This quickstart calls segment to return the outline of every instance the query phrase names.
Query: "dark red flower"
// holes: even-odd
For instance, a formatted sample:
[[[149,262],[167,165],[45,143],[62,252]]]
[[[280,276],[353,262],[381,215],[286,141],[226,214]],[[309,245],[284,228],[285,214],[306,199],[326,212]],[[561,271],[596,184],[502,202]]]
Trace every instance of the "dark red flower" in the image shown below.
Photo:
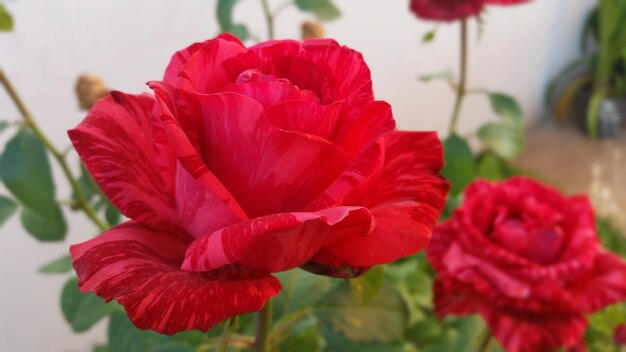
[[[443,21],[453,21],[479,15],[481,12],[485,3],[485,0],[411,0],[410,7],[411,11],[418,17],[426,20]]]
[[[89,241],[70,247],[81,290],[94,292],[108,300],[117,299],[138,327],[168,334],[190,329],[208,330],[213,324],[235,315],[258,310],[281,289],[279,281],[271,274],[305,265],[310,270],[336,276],[356,276],[370,267],[410,255],[424,248],[445,201],[448,184],[438,173],[443,164],[442,147],[435,132],[397,132],[389,104],[373,99],[370,72],[360,54],[331,40],[269,41],[247,49],[236,38],[226,35],[188,47],[174,55],[162,81],[149,83],[156,95],[127,95],[116,91],[97,103],[85,120],[69,133],[79,155],[104,192],[130,221],[114,228]]]
[[[567,198],[552,189],[526,178],[514,178],[501,183],[474,182],[466,190],[464,202],[450,219],[438,225],[428,249],[428,257],[437,272],[435,287],[435,309],[440,316],[451,314],[463,315],[481,313],[494,335],[509,352],[549,351],[562,346],[571,347],[579,342],[587,325],[585,315],[598,310],[609,304],[626,299],[626,262],[602,249],[596,233],[594,215],[588,199],[582,196]]]
[[[617,325],[614,329],[614,341],[616,345],[621,346],[626,346],[626,323],[622,323],[624,324]]]

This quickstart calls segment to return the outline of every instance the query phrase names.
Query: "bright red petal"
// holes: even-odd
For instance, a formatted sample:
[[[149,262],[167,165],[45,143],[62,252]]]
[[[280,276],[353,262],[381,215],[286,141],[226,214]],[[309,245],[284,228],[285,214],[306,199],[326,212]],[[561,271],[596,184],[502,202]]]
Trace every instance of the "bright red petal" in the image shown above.
[[[350,123],[346,123],[345,128],[340,132],[341,136],[341,142],[339,143],[349,157],[353,158],[361,152],[369,145],[379,138],[395,129],[395,121],[393,117],[390,105],[383,101],[375,101],[366,105],[355,120]]]
[[[436,133],[426,132],[394,132],[386,139],[385,164],[382,170],[371,176],[367,182],[356,189],[343,200],[343,204],[360,204],[370,209],[375,219],[375,227],[372,233],[367,236],[350,236],[330,246],[323,248],[313,261],[324,264],[337,265],[368,266],[387,263],[402,257],[414,254],[425,247],[431,236],[433,228],[440,215],[450,184],[438,173],[443,165],[443,153],[441,144]]]
[[[321,137],[329,141],[334,142],[340,126],[342,103],[336,103],[329,105],[321,105],[313,102],[299,100],[301,101],[289,101],[276,105],[265,111],[268,120],[276,127],[289,131],[301,132]]]
[[[342,150],[335,145],[318,137],[296,132],[291,132],[278,129],[271,125],[263,113],[262,106],[256,101],[243,95],[232,93],[222,93],[213,95],[197,95],[204,119],[204,131],[201,149],[209,167],[232,193],[250,218],[277,213],[300,211],[326,188],[347,167],[347,160]]]
[[[231,267],[208,273],[196,273],[181,271],[180,267],[187,243],[168,233],[149,230],[138,224],[131,222],[114,228],[91,240],[71,247],[72,258],[79,280],[80,289],[85,292],[92,291],[108,301],[115,299],[125,308],[132,322],[139,328],[152,330],[169,335],[186,330],[209,330],[213,325],[230,317],[260,310],[270,298],[277,294],[280,289],[280,282],[270,275],[258,276],[245,275],[238,269]]]
[[[411,10],[417,17],[428,20],[443,21],[451,21],[458,20],[473,16],[479,15],[482,10],[486,0],[411,0],[410,7]]]
[[[577,303],[575,306],[585,313],[592,313],[608,305],[626,300],[626,262],[622,259],[608,252],[602,251],[596,257],[593,265],[593,269],[584,274],[573,278],[572,281],[573,285],[568,285],[566,290],[576,297]]]
[[[312,213],[291,213],[275,214],[242,222],[201,237],[192,244],[187,251],[183,269],[193,271],[208,271],[233,263],[239,263],[242,267],[261,272],[280,272],[300,266],[308,261],[319,249],[324,244],[346,235],[345,233],[365,235],[370,229],[372,220],[371,215],[365,208],[353,207],[340,207],[327,209]]]
[[[171,142],[175,147],[180,165],[186,170],[188,174],[204,187],[203,192],[211,193],[211,197],[220,201],[235,216],[241,219],[247,219],[246,215],[234,198],[215,175],[208,169],[198,152],[202,118],[201,112],[198,108],[197,104],[193,104],[190,100],[191,93],[175,89],[172,85],[165,82],[150,82],[150,86],[155,92],[160,109],[161,119],[171,138]],[[187,99],[175,96],[176,93],[184,95]]]
[[[113,91],[110,95],[97,102],[84,121],[68,133],[78,153],[89,171],[103,191],[118,209],[129,218],[162,228],[176,228],[179,222],[175,208],[174,191],[175,155],[167,135],[157,118],[153,117],[152,112],[155,103],[154,98],[146,95],[140,96],[128,95]]]
[[[285,81],[261,81],[259,82],[226,85],[220,88],[217,92],[230,92],[245,95],[257,101],[266,109],[268,109],[281,103],[292,101],[299,101],[315,103],[319,103],[319,99],[312,91],[300,89],[289,82]]]

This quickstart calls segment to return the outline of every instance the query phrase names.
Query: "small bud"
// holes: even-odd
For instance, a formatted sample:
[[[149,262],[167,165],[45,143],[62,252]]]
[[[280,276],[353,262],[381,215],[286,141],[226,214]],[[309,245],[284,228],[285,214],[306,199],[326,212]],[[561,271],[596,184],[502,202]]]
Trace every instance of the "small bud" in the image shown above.
[[[626,323],[622,323],[614,328],[614,341],[616,345],[621,346],[626,346]]]
[[[89,110],[95,103],[99,99],[103,97],[108,93],[108,89],[105,85],[103,80],[98,76],[90,74],[79,75],[75,88],[79,104],[80,109]]]
[[[325,38],[325,31],[323,26],[319,23],[311,21],[304,21],[301,26],[301,34],[302,40],[313,38]]]

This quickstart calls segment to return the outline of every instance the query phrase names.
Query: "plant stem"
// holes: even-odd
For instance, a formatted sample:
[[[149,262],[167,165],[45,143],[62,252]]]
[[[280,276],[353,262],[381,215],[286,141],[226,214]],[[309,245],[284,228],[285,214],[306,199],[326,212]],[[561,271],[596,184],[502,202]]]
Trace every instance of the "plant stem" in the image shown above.
[[[229,346],[230,334],[231,329],[235,326],[236,321],[236,317],[234,317],[227,320],[224,327],[224,331],[223,331],[217,351],[220,352],[226,352]]]
[[[463,19],[461,22],[460,55],[460,80],[458,86],[456,99],[452,116],[450,127],[450,133],[453,134],[457,132],[457,125],[460,114],[462,102],[466,92],[467,71],[468,55],[468,40],[467,19]]]
[[[481,340],[478,351],[481,352],[487,352],[493,340],[493,336],[490,331],[488,326],[486,326],[483,333],[482,334]]]
[[[268,301],[264,308],[258,312],[257,317],[257,328],[255,342],[255,350],[258,352],[270,352],[269,339],[269,333],[271,329],[272,323],[272,302]]]
[[[100,220],[93,208],[89,204],[76,179],[73,175],[68,165],[64,154],[57,149],[45,135],[39,127],[12,85],[2,70],[0,68],[0,83],[5,89],[21,115],[25,122],[42,142],[57,161],[61,167],[75,194],[77,199],[77,204],[80,209],[84,211],[88,218],[102,231],[106,231],[109,227],[104,221]]]
[[[261,0],[262,2],[263,11],[265,16],[266,20],[268,35],[268,39],[274,39],[275,35],[274,26],[274,17],[270,9],[269,5],[268,0]]]

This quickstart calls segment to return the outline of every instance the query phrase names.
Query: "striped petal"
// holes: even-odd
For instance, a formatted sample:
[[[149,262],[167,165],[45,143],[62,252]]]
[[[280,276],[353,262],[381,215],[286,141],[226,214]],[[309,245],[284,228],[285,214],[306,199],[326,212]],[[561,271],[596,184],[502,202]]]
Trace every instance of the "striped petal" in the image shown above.
[[[269,275],[251,276],[232,266],[208,273],[197,273],[180,270],[180,266],[188,243],[173,234],[150,230],[137,223],[129,222],[112,229],[93,239],[71,247],[72,260],[79,279],[79,286],[83,292],[93,292],[108,301],[115,299],[124,307],[132,322],[140,329],[148,329],[169,335],[186,330],[208,331],[213,325],[230,317],[260,310],[270,298],[277,294],[281,286],[277,279]]]

